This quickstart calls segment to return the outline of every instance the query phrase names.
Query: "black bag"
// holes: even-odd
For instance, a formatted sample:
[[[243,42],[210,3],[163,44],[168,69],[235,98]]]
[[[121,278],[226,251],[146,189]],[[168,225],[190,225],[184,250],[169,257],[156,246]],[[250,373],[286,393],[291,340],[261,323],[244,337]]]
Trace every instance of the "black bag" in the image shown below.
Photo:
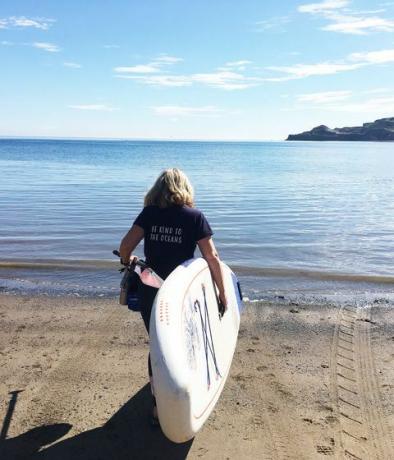
[[[134,271],[134,267],[125,268],[125,272],[120,284],[121,289],[120,296],[120,305],[127,305],[130,310],[139,312],[141,310],[139,305],[138,290],[139,283],[141,282],[138,274]]]

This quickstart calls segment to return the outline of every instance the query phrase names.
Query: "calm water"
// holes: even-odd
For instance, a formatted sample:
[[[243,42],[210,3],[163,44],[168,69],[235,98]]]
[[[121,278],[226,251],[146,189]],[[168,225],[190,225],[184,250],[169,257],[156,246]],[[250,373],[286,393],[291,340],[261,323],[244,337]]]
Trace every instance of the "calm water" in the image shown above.
[[[106,295],[117,292],[119,277],[111,250],[115,248],[141,208],[144,194],[162,169],[174,166],[182,168],[189,176],[195,186],[197,206],[203,210],[215,231],[215,241],[222,258],[236,269],[249,297],[260,298],[280,296],[362,296],[370,298],[393,296],[394,289],[394,143],[285,143],[234,143],[0,140],[0,287],[4,290],[35,290],[40,292]]]

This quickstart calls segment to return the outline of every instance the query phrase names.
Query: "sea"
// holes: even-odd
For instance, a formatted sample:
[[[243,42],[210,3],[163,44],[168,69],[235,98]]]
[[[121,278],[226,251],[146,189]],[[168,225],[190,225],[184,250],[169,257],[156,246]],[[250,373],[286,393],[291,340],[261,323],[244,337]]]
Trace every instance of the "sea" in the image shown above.
[[[112,254],[142,208],[144,196],[162,169],[180,167],[189,177],[195,189],[196,206],[203,211],[214,231],[214,241],[222,260],[232,267],[240,280],[245,298],[252,301],[357,303],[394,303],[394,143],[328,142],[210,142],[0,139],[0,291],[10,294],[91,297],[115,297],[119,291],[119,260]],[[141,246],[136,253],[143,257]]]

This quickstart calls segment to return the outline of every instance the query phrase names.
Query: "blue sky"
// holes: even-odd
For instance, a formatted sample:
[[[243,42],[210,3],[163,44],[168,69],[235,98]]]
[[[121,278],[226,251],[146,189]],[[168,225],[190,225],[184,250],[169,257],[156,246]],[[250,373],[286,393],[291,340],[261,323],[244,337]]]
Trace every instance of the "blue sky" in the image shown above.
[[[394,1],[335,0],[313,1],[233,0],[205,1],[172,0],[53,1],[2,0],[0,7],[0,136],[91,137],[102,138],[207,139],[239,139],[243,140],[284,139],[288,134],[309,129],[319,124],[326,124],[332,127],[358,124],[394,114]]]

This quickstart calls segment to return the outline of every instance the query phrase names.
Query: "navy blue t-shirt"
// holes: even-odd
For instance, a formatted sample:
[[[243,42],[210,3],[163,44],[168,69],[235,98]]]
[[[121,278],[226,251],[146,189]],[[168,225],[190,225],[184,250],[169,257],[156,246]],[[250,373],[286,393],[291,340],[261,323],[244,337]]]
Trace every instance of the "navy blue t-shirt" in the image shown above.
[[[202,239],[213,234],[211,227],[202,212],[198,209],[185,206],[173,206],[166,208],[161,208],[157,206],[146,206],[133,223],[144,229],[144,252],[147,264],[159,275],[164,279],[179,265],[185,261],[193,257],[197,242]]]

